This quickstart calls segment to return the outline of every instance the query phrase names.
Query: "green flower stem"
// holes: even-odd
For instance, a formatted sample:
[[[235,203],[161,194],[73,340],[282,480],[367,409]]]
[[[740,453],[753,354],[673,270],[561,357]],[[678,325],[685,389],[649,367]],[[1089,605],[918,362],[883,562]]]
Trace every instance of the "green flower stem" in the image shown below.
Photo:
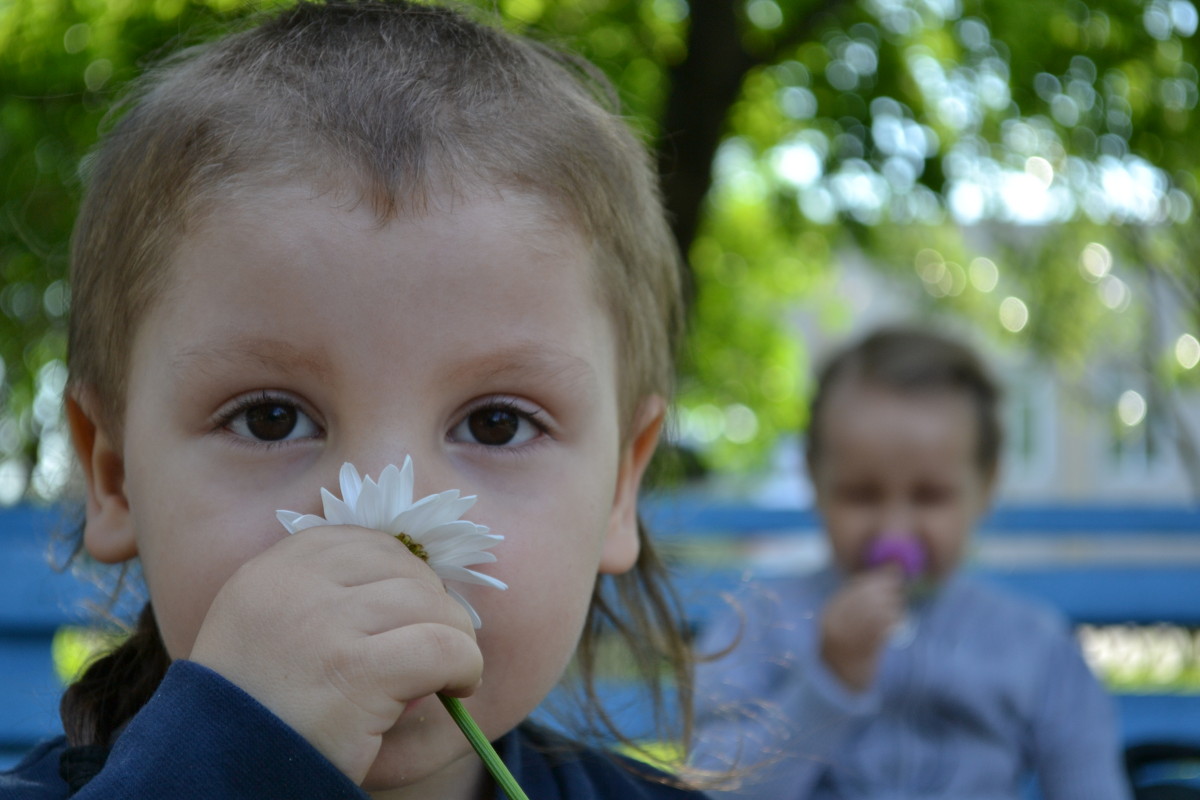
[[[529,800],[488,740],[460,701],[456,698],[438,694],[439,699],[466,737],[496,782],[510,800]]]

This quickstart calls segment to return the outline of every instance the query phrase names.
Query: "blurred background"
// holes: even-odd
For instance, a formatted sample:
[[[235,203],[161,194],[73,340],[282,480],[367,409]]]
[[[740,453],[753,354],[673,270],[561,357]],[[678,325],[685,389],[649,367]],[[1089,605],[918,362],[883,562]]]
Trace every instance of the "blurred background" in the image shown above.
[[[1198,228],[1197,7],[1189,0],[988,0],[502,0],[485,2],[513,26],[581,51],[607,71],[660,160],[677,237],[694,273],[694,318],[676,417],[675,441],[723,492],[803,504],[803,480],[778,479],[793,468],[811,367],[832,342],[881,322],[899,318],[937,320],[986,350],[1009,385],[1011,442],[1004,498],[1016,501],[1191,502],[1200,492],[1200,367]],[[216,33],[227,21],[280,4],[219,0],[1,0],[0,16],[0,503],[55,501],[68,483],[69,461],[58,401],[64,378],[64,320],[70,298],[63,278],[81,165],[122,85],[158,55]]]
[[[1200,330],[1198,51],[1200,16],[1192,0],[590,0],[498,0],[473,4],[499,12],[506,24],[582,52],[608,73],[660,163],[677,238],[692,270],[693,314],[669,448],[648,510],[669,546],[698,621],[724,576],[743,569],[805,569],[821,557],[803,464],[804,407],[813,367],[831,347],[882,322],[921,321],[953,332],[983,351],[1007,386],[1008,443],[998,507],[982,532],[971,564],[1055,602],[1077,621],[1092,665],[1123,695],[1158,695],[1178,717],[1181,698],[1200,699]],[[125,83],[159,55],[225,29],[226,23],[284,3],[180,0],[0,0],[0,641],[24,643],[0,651],[0,749],[13,751],[45,721],[56,685],[47,678],[48,638],[58,631],[60,673],[70,674],[90,633],[78,629],[76,583],[44,569],[48,533],[69,528],[72,471],[60,400],[65,377],[66,262],[81,165]],[[1200,712],[1187,721],[1200,741]]]

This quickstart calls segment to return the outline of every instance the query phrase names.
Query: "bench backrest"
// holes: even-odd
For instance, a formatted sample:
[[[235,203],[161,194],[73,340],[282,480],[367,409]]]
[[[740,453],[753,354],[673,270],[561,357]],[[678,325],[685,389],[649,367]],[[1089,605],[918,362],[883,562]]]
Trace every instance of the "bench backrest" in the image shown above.
[[[980,555],[971,568],[996,581],[1056,605],[1076,623],[1170,623],[1200,628],[1200,509],[1080,508],[1049,507],[1000,509],[985,521],[978,540]],[[94,607],[107,599],[103,590],[51,565],[66,556],[61,541],[52,557],[52,540],[72,529],[71,518],[58,509],[0,508],[0,767],[39,740],[58,731],[57,704],[63,687],[54,670],[50,644],[60,626],[86,624],[98,619]],[[713,504],[695,499],[673,497],[647,501],[645,510],[649,525],[675,559],[680,588],[693,624],[699,627],[721,604],[720,593],[735,588],[753,554],[753,548],[741,547],[742,558],[721,558],[715,563],[688,554],[712,549],[713,542],[799,543],[803,552],[818,536],[819,522],[811,512]],[[1118,697],[1127,741],[1138,741],[1173,736],[1200,741],[1200,695],[1134,695]]]

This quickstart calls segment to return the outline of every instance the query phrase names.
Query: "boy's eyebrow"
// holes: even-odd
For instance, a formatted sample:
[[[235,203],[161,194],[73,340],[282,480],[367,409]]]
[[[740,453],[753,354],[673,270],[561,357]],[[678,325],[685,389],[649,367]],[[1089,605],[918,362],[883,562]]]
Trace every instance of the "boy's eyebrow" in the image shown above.
[[[563,348],[548,345],[542,341],[505,346],[454,364],[452,375],[468,374],[481,379],[518,375],[528,379],[594,385],[597,377],[588,361]],[[331,372],[329,360],[285,340],[253,337],[223,340],[218,344],[202,344],[185,348],[171,362],[176,371],[203,370],[225,364],[242,365],[248,364],[270,368],[284,367],[302,369],[324,378]]]
[[[582,383],[591,389],[597,379],[594,369],[588,361],[565,349],[539,342],[504,346],[486,354],[467,359],[454,365],[453,375],[468,374],[475,378],[488,379],[504,376],[519,376],[526,379],[557,382],[565,384]]]
[[[331,372],[327,358],[313,355],[310,350],[299,347],[285,340],[254,337],[240,337],[222,341],[218,344],[202,344],[185,348],[172,361],[173,368],[181,372],[204,369],[221,365],[253,365],[268,368],[279,368],[300,369],[324,378]]]

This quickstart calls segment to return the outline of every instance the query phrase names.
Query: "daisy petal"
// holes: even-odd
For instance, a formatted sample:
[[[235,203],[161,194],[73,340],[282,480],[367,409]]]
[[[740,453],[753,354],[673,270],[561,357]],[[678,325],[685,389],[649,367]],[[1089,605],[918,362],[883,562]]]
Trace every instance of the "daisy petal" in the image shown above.
[[[506,589],[507,585],[495,578],[466,568],[451,565],[439,564],[434,571],[445,580],[451,580],[464,583],[489,586],[500,589]]]
[[[396,489],[397,493],[396,497],[399,502],[406,506],[413,504],[413,490],[414,486],[413,469],[412,461],[410,456],[406,455],[404,463],[400,470],[400,482]]]
[[[303,515],[298,512],[287,510],[277,510],[276,513],[277,519],[286,527]]]
[[[482,621],[478,614],[467,600],[459,593],[450,587],[446,587],[447,593],[464,607],[470,615],[473,627],[478,630],[482,625]]]
[[[413,501],[412,495],[414,483],[412,460],[407,455],[401,468],[389,464],[379,473],[378,480],[362,474],[349,462],[343,464],[339,473],[340,499],[323,487],[321,494],[324,517],[283,510],[277,511],[277,519],[291,534],[321,525],[357,525],[396,535],[403,533],[422,546],[427,563],[443,581],[453,581],[504,589],[508,587],[501,580],[467,568],[471,566],[496,562],[496,556],[488,551],[505,537],[490,533],[487,527],[460,518],[476,503],[476,496],[461,497],[459,490],[448,490]],[[480,617],[461,594],[447,586],[446,591],[467,609],[476,628],[481,626]]]
[[[496,560],[496,555],[486,552],[497,543],[489,535],[473,534],[454,539],[444,539],[428,540],[424,545],[432,564],[448,563],[464,566],[476,563],[489,563]]]
[[[380,486],[369,479],[367,479],[359,496],[355,511],[355,524],[365,527],[376,529],[382,529],[387,519],[386,511],[389,499],[385,494]]]
[[[380,472],[378,482],[380,489],[389,500],[388,508],[404,507],[411,504],[412,477],[410,468],[406,487],[405,476],[403,472],[393,464],[390,464]]]
[[[467,572],[474,576],[476,583],[492,587],[501,590],[507,590],[508,584],[492,576],[472,570],[467,569]]]
[[[494,553],[482,551],[462,551],[444,556],[438,559],[439,566],[443,565],[463,567],[486,563],[494,563],[498,560]]]
[[[277,513],[277,517],[289,532],[293,534],[315,527],[325,526],[329,524],[327,520],[321,517],[314,515],[300,515],[295,512],[287,512],[281,511]],[[296,517],[285,522],[281,514],[294,514]]]
[[[427,496],[396,516],[389,525],[396,533],[403,532],[419,540],[429,531],[437,526],[456,521],[469,506],[462,503],[464,499],[459,497],[457,490],[451,490],[435,495]]]
[[[495,543],[481,526],[465,520],[454,520],[427,527],[420,533],[420,537],[428,543],[434,545],[445,542],[460,546],[481,547],[492,547]],[[412,530],[418,530],[418,526],[413,526]]]
[[[321,492],[323,508],[327,522],[332,525],[357,524],[357,516],[354,507],[337,498],[326,489],[322,488]]]
[[[345,462],[342,466],[339,473],[339,481],[343,501],[351,507],[355,507],[362,485],[362,481],[356,468],[350,462]]]

